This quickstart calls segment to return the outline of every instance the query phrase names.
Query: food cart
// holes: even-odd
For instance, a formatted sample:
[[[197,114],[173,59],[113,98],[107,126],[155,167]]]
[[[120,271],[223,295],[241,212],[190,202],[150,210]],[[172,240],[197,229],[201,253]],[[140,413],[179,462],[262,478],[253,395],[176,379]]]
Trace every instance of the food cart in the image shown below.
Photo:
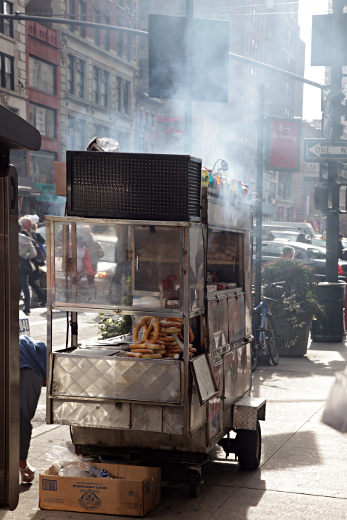
[[[188,156],[169,156],[150,154],[120,154],[89,152],[67,152],[68,217],[46,217],[47,229],[48,345],[47,422],[73,426],[72,440],[77,453],[107,455],[127,454],[130,461],[149,459],[180,462],[186,465],[191,497],[197,496],[200,488],[201,467],[209,458],[208,452],[218,443],[228,453],[236,453],[241,467],[254,470],[260,463],[261,443],[259,420],[265,420],[265,400],[251,398],[251,286],[252,216],[250,204],[239,194],[201,187],[201,160]],[[168,321],[181,321],[179,330],[174,328],[175,348],[163,347],[162,355],[130,357],[129,349],[145,345],[134,341],[132,335],[123,336],[107,345],[82,348],[78,345],[77,312],[107,312],[115,316],[130,315],[137,341],[141,341],[138,323],[144,317],[158,319],[161,327]],[[86,227],[94,237],[104,237],[114,252],[114,265],[89,277],[84,265],[85,254],[79,250],[81,235],[85,236]],[[71,311],[71,347],[52,352],[52,310]],[[89,255],[92,261],[92,243]]]

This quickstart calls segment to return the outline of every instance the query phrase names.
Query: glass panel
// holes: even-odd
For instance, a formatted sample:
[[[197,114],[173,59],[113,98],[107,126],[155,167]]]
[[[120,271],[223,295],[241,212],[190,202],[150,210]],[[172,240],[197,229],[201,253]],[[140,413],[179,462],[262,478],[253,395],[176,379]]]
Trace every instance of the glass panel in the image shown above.
[[[136,226],[134,230],[135,255],[134,262],[134,305],[144,304],[148,301],[152,301],[155,307],[162,307],[179,308],[180,290],[180,231],[179,227],[149,226]]]
[[[195,311],[204,307],[204,290],[205,268],[204,238],[203,236],[204,230],[201,228],[192,228],[189,230],[190,236],[190,289],[191,287],[190,296],[190,311]]]
[[[236,283],[238,287],[243,286],[242,275],[242,269],[240,272],[240,262],[242,255],[240,255],[242,240],[242,234],[225,231],[218,231],[209,229],[208,234],[207,267],[207,279],[212,283]]]
[[[180,232],[179,228],[151,228],[147,226],[139,227],[115,224],[91,224],[90,223],[66,224],[55,223],[55,285],[54,302],[61,303],[124,307],[153,308],[165,307],[169,298],[178,306],[169,308],[179,308],[179,244]]]

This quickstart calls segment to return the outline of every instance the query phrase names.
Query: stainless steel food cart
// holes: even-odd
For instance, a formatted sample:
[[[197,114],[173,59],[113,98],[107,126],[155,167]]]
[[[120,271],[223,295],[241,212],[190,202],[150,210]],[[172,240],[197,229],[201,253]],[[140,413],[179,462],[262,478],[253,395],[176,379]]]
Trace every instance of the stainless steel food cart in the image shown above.
[[[227,453],[236,453],[241,467],[254,470],[260,463],[261,441],[260,420],[265,420],[265,400],[251,398],[251,287],[252,217],[250,205],[240,196],[223,198],[213,189],[203,188],[201,218],[175,221],[75,217],[46,217],[47,233],[48,347],[47,423],[72,425],[76,453],[108,455],[127,454],[131,460],[149,458],[186,463],[191,496],[197,496],[200,488],[201,467],[208,459],[208,453],[218,443]],[[139,359],[126,357],[123,348],[132,340],[124,336],[118,341],[122,348],[78,349],[77,328],[72,331],[72,347],[52,352],[52,314],[54,310],[70,311],[74,322],[79,312],[98,312],[132,316],[133,328],[141,316],[176,317],[184,319],[184,339],[181,352],[176,359]],[[92,280],[85,277],[77,242],[87,227],[93,236],[104,237],[112,249],[108,269],[103,268],[105,258],[99,258],[97,272]],[[189,359],[189,326],[193,329],[196,355]]]

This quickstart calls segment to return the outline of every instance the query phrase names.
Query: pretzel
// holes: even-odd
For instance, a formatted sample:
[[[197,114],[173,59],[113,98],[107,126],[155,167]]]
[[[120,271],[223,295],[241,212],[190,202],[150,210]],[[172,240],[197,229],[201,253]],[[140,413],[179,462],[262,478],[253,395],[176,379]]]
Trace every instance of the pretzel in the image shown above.
[[[180,324],[181,328],[183,325],[173,321],[166,321],[165,319],[160,321],[160,326],[163,327],[178,327]]]
[[[180,324],[184,325],[184,320],[180,318],[176,318],[174,317],[172,318],[163,318],[165,319],[161,321],[172,322],[176,322]],[[194,339],[194,335],[192,331],[191,327],[189,327],[189,342],[192,343]],[[183,342],[183,337],[182,340]]]
[[[147,321],[151,320],[153,318],[150,316],[144,316],[146,317],[142,317],[135,327],[133,334],[133,341],[138,344],[144,343],[144,339],[140,340],[138,338],[138,334],[142,327],[144,327],[144,335],[147,330],[148,330],[147,325]]]
[[[141,358],[142,356],[142,354],[138,353],[128,352],[127,351],[126,356],[131,357]]]
[[[143,345],[141,345],[141,347],[152,350],[161,350],[163,349],[163,345],[162,344],[154,343],[156,344],[147,343]]]
[[[142,356],[143,358],[160,359],[162,358],[162,354],[143,354]]]
[[[169,327],[165,329],[159,329],[160,332],[166,332],[167,334],[171,333],[169,334],[181,332],[181,329],[177,327]]]
[[[159,321],[160,321],[158,317],[151,317],[149,327],[145,331],[143,335],[143,338],[145,342],[150,343],[156,343],[159,333]],[[152,339],[148,339],[148,337],[150,333],[154,328],[154,336]]]

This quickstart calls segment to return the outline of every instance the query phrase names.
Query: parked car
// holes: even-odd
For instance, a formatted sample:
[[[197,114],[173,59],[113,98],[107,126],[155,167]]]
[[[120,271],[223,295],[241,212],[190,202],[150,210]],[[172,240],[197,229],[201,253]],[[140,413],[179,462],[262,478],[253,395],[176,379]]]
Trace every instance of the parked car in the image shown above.
[[[262,244],[262,265],[269,261],[273,261],[283,256],[283,248],[290,245],[294,250],[294,258],[300,260],[306,265],[313,268],[320,279],[320,281],[325,281],[326,252],[325,248],[299,242],[293,242],[274,240],[276,241],[264,241]],[[347,261],[339,260],[338,265],[338,279],[342,281],[346,281],[347,269]]]
[[[276,229],[269,231],[269,233],[270,234],[277,240],[277,239],[291,241],[291,242],[295,242],[300,234],[300,232],[295,231],[277,230]]]

